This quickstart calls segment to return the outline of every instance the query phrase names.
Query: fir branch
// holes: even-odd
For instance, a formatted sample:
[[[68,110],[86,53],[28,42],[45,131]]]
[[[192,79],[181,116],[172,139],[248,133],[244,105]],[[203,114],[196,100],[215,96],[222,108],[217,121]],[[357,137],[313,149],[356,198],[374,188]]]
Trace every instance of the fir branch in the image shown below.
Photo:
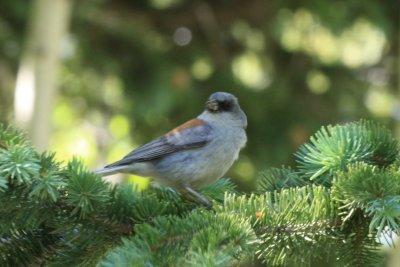
[[[3,149],[0,150],[0,180],[3,180],[0,183],[4,188],[8,188],[7,187],[6,181],[11,184],[15,184],[17,185],[25,183],[30,183],[39,176],[40,164],[39,159],[37,155],[31,147],[25,146],[15,145],[17,146],[10,146],[7,150]]]
[[[0,266],[28,266],[39,265],[45,261],[47,253],[54,250],[54,246],[60,239],[55,235],[48,234],[48,229],[41,228],[28,231],[20,230],[15,230],[6,235],[2,235],[0,239]]]
[[[250,218],[260,243],[257,252],[258,257],[266,263],[276,265],[289,264],[295,262],[303,264],[304,248],[313,246],[335,240],[335,239],[330,233],[338,224],[336,221],[336,210],[332,201],[328,190],[322,187],[310,186],[299,188],[284,189],[279,192],[268,192],[262,195],[239,196],[227,195],[225,199],[224,205],[220,207],[221,211],[237,214]],[[308,260],[312,260],[310,254]],[[294,253],[296,256],[296,260],[294,260]]]
[[[383,233],[388,229],[396,233],[396,234],[400,234],[400,194],[395,196],[390,196],[383,199],[376,200],[369,203],[365,211],[368,215],[372,217],[369,228],[371,233],[377,229],[377,235],[385,234]]]
[[[399,231],[400,209],[400,173],[396,167],[382,169],[363,163],[359,163],[354,165],[349,166],[347,172],[339,172],[333,183],[332,194],[335,200],[340,203],[342,212],[341,215],[348,218],[359,208],[372,218],[369,225],[370,232],[376,231],[379,236],[384,228],[388,227],[394,231]]]
[[[45,200],[49,199],[51,201],[56,202],[59,197],[59,191],[64,188],[67,184],[61,176],[60,165],[57,161],[56,163],[54,159],[55,154],[44,153],[40,157],[40,166],[39,177],[34,180],[30,194],[30,196],[35,197],[40,200]]]
[[[225,193],[227,192],[232,193],[236,193],[236,185],[230,180],[225,178],[221,178],[215,182],[201,189],[201,193],[207,196],[212,199],[217,201],[221,203],[223,202]]]
[[[279,191],[285,188],[298,187],[305,186],[307,182],[294,171],[289,167],[284,167],[280,168],[270,168],[263,172],[261,174],[257,181],[256,189],[258,193],[271,192],[276,190]]]
[[[111,266],[118,265],[133,266],[165,265],[176,266],[225,266],[252,262],[256,255],[263,262],[269,265],[297,266],[329,263],[340,266],[348,264],[361,266],[383,261],[377,252],[379,247],[372,232],[379,233],[391,229],[398,232],[400,203],[400,174],[398,164],[391,164],[398,152],[397,144],[386,131],[371,123],[360,122],[352,124],[325,128],[312,139],[312,144],[305,145],[300,154],[300,175],[288,168],[268,170],[259,181],[258,194],[240,195],[229,180],[222,179],[200,191],[214,200],[214,210],[206,211],[181,198],[180,194],[170,189],[156,187],[139,192],[130,184],[111,186],[85,168],[81,162],[74,159],[64,168],[48,153],[38,155],[19,133],[0,127],[0,165],[0,254],[1,265],[93,265]],[[318,183],[333,185],[332,189],[307,183],[310,178]]]
[[[361,209],[357,209],[354,213],[352,217],[344,223],[341,231],[337,233],[338,240],[341,240],[338,244],[339,255],[337,262],[339,266],[377,266],[381,264],[383,260],[379,245],[375,236],[368,233],[368,227],[369,219],[365,217],[365,215]]]
[[[136,266],[155,265],[160,265],[179,266],[196,263],[201,265],[192,265],[195,266],[201,266],[210,261],[217,266],[226,266],[226,265],[249,256],[251,246],[256,240],[254,233],[248,221],[234,215],[222,214],[215,214],[209,211],[196,211],[183,218],[174,216],[162,217],[157,218],[153,224],[142,224],[135,227],[136,236],[129,240],[125,240],[121,246],[110,252],[100,266],[112,266],[118,263],[124,263],[125,266],[138,265]]]
[[[16,128],[11,126],[5,126],[4,124],[0,124],[0,149],[5,149],[6,151],[9,147],[18,145],[21,146],[28,146],[29,144],[26,138],[26,135]]]
[[[398,142],[394,139],[389,131],[376,123],[360,120],[362,121],[340,125],[323,127],[313,136],[310,139],[309,143],[304,144],[295,155],[299,166],[299,170],[303,176],[319,184],[327,185],[331,184],[332,177],[335,172],[346,170],[348,165],[357,162],[364,162],[383,167],[389,165],[395,161],[399,152]]]
[[[109,199],[109,185],[98,176],[87,170],[80,161],[74,159],[68,163],[66,174],[69,179],[66,190],[68,191],[67,199],[66,200],[69,205],[76,207],[72,210],[72,214],[79,214],[79,216],[83,218],[87,216],[92,212],[96,211],[96,209],[102,209],[106,204]]]

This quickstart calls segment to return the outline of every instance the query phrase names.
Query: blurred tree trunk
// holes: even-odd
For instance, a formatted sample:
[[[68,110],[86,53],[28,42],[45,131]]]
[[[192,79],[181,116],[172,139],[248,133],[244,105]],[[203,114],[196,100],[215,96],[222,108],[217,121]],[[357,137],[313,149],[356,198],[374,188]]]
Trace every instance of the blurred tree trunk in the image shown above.
[[[14,74],[7,64],[4,62],[0,62],[0,97],[1,101],[0,110],[0,123],[4,123],[6,122],[10,119],[9,117],[11,112],[12,102],[12,95],[14,84]]]
[[[15,118],[18,125],[27,130],[33,143],[39,150],[43,150],[47,147],[51,128],[50,122],[57,85],[57,72],[60,61],[60,51],[62,41],[66,34],[70,18],[70,13],[72,4],[72,0],[34,0],[32,3],[31,16],[29,20],[25,50],[22,55],[15,88],[14,108]]]

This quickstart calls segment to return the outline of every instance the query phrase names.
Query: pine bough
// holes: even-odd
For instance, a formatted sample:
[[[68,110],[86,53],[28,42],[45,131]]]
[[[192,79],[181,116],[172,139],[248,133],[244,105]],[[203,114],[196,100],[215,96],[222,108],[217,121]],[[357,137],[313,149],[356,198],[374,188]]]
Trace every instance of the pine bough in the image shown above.
[[[261,174],[255,192],[247,195],[236,191],[234,186],[228,179],[222,179],[201,191],[215,202],[212,210],[207,210],[183,199],[171,189],[151,188],[141,192],[128,184],[112,186],[85,168],[79,160],[75,159],[64,165],[55,161],[53,153],[38,154],[20,132],[11,127],[0,127],[0,254],[0,266],[44,265],[49,266],[236,266],[262,265],[273,266],[357,266],[382,265],[384,261],[380,239],[399,234],[400,214],[400,191],[399,146],[388,130],[373,122],[361,121],[353,123],[324,127],[296,152],[297,168],[272,168]]]

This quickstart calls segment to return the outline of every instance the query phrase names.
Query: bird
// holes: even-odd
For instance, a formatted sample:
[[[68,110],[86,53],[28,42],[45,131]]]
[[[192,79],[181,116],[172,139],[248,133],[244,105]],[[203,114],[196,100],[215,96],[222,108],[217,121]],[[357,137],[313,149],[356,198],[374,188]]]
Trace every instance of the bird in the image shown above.
[[[151,176],[157,183],[176,190],[186,197],[207,207],[212,207],[211,202],[197,190],[214,182],[224,175],[238,158],[240,152],[247,142],[246,130],[247,126],[247,116],[240,106],[237,98],[232,94],[225,92],[216,92],[211,94],[206,102],[204,111],[197,117],[188,121],[168,132],[162,136],[133,150],[121,159],[95,171],[98,175],[105,176],[120,173],[127,173],[142,176]]]

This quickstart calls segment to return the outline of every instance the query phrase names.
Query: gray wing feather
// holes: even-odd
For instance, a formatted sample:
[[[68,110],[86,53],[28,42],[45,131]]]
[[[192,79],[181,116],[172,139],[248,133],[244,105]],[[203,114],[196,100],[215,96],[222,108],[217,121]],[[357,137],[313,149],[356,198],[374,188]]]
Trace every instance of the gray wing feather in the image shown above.
[[[145,162],[160,158],[169,154],[206,145],[212,138],[212,129],[210,125],[206,124],[185,129],[178,133],[174,133],[170,135],[166,135],[158,138],[134,150],[118,161],[104,167],[106,168],[131,164],[137,162]]]

